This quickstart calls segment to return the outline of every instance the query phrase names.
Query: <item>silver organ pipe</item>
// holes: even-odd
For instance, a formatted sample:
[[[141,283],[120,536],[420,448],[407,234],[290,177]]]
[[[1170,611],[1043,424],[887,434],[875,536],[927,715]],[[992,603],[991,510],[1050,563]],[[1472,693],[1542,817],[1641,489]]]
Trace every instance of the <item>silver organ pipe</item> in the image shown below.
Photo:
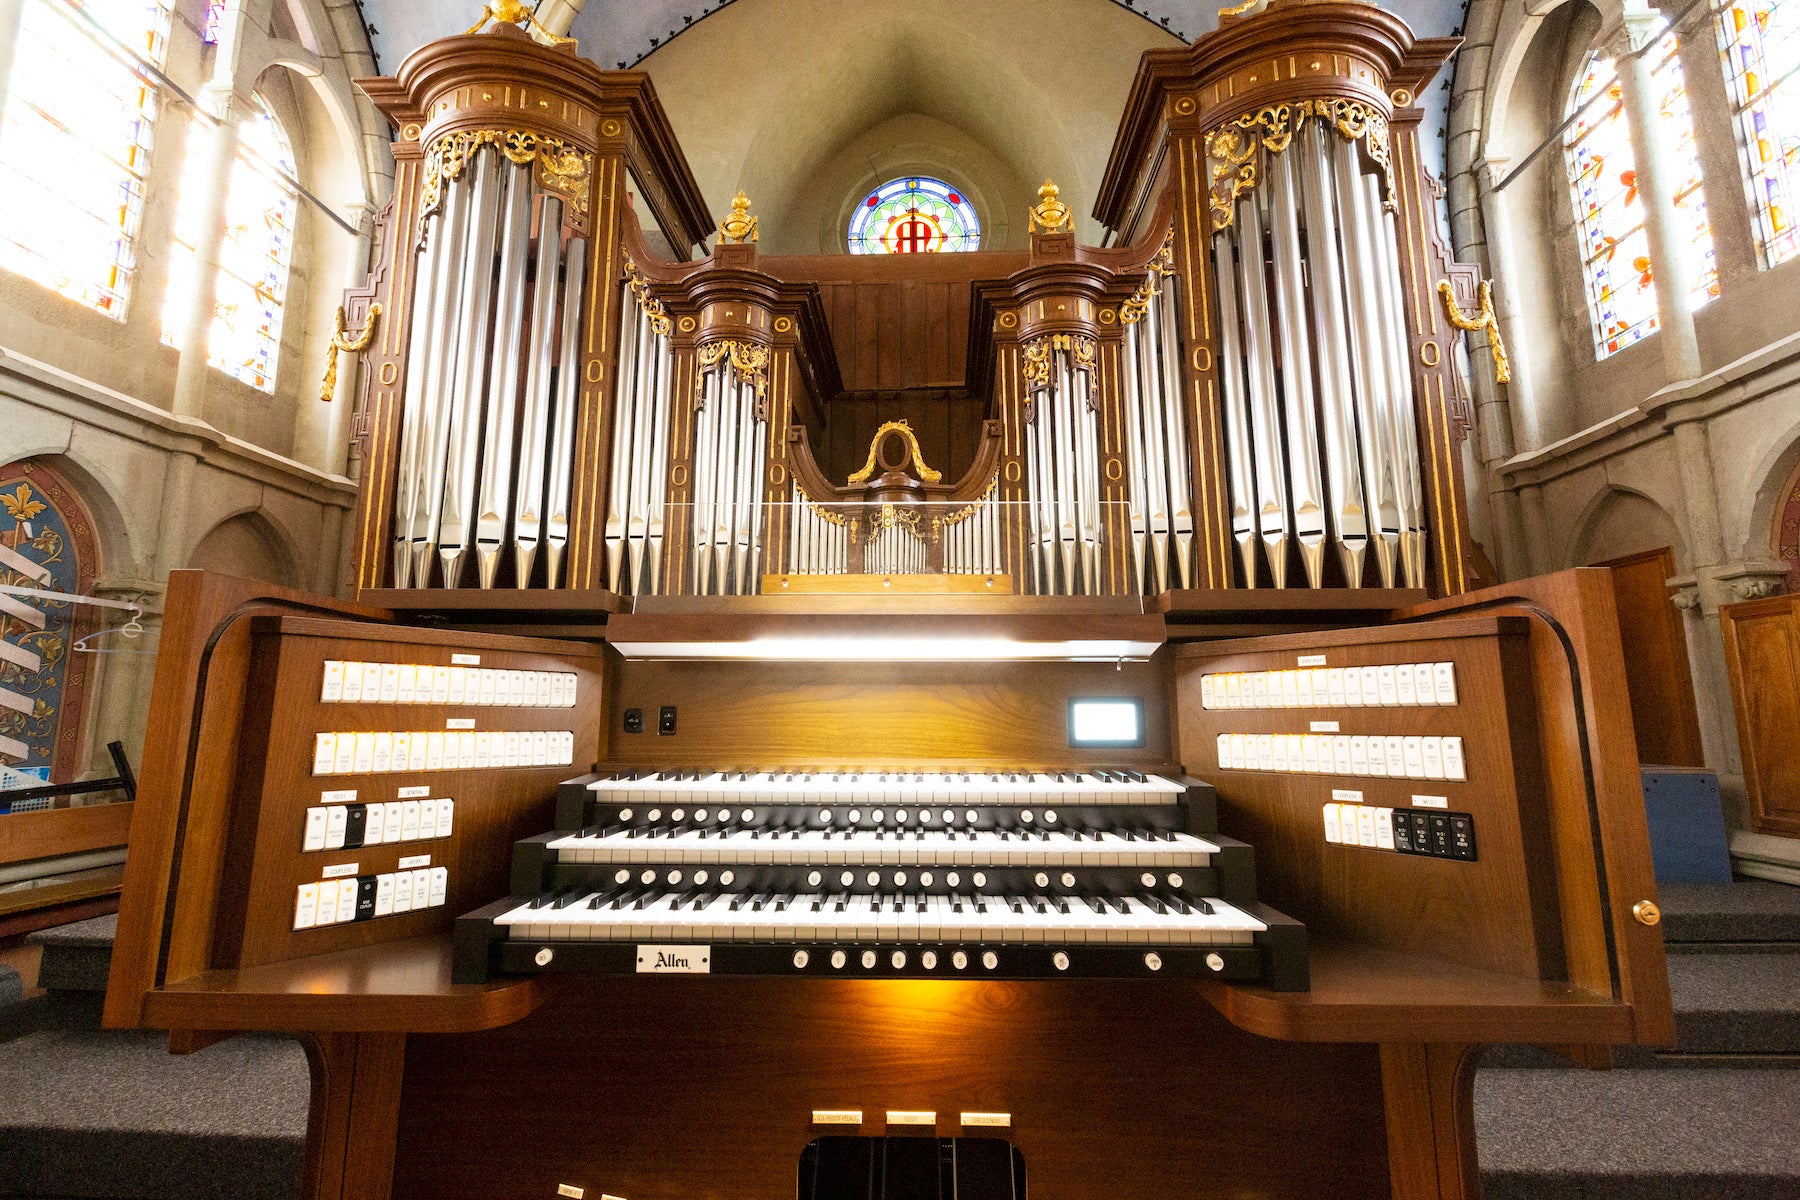
[[[792,521],[790,536],[791,574],[845,574],[848,569],[849,528],[844,518],[821,509],[809,499],[796,481],[791,485],[790,498]]]
[[[1237,546],[1246,586],[1256,587],[1256,517],[1249,420],[1245,400],[1244,355],[1238,332],[1243,323],[1238,308],[1234,258],[1230,241],[1221,235],[1214,242],[1215,279],[1220,310],[1220,342],[1219,365],[1233,539]]]
[[[508,522],[514,479],[514,422],[525,350],[522,335],[526,303],[527,269],[530,247],[533,188],[529,169],[506,170],[504,217],[497,287],[497,306],[492,343],[499,359],[488,394],[475,533],[479,583],[485,589],[494,585]]]
[[[455,366],[457,317],[463,301],[463,271],[469,221],[469,175],[449,182],[434,235],[441,243],[427,305],[413,314],[414,328],[424,327],[429,341],[422,371],[415,360],[414,367],[422,382],[411,470],[396,480],[402,492],[394,526],[397,537],[403,529],[407,540],[403,552],[409,563],[405,574],[412,587],[429,587],[436,534],[435,498],[442,498],[444,442],[441,432],[447,429],[446,406]],[[396,567],[397,582],[403,573]]]
[[[545,536],[547,563],[546,587],[558,587],[569,532],[569,514],[572,503],[576,412],[579,399],[581,306],[586,273],[587,239],[573,238],[566,242],[563,259],[561,311],[553,409],[550,424],[550,451]]]
[[[1285,587],[1289,535],[1284,462],[1282,406],[1271,345],[1273,327],[1267,291],[1262,218],[1256,195],[1239,203],[1236,225],[1238,271],[1244,319],[1240,333],[1243,338],[1252,447],[1254,459],[1258,530],[1274,587]]]
[[[546,197],[540,205],[531,306],[531,319],[524,400],[520,418],[522,435],[515,512],[515,583],[520,588],[528,587],[543,534],[546,498],[547,436],[556,345],[557,280],[561,246],[560,229],[562,201]]]
[[[1307,331],[1301,244],[1291,155],[1276,155],[1270,166],[1270,185],[1265,194],[1268,201],[1279,361],[1286,402],[1280,405],[1286,421],[1290,489],[1295,538],[1309,587],[1322,586],[1326,526],[1310,342]]]
[[[1348,328],[1358,398],[1365,490],[1375,522],[1374,534],[1377,565],[1383,587],[1393,587],[1401,526],[1397,482],[1392,460],[1390,377],[1386,363],[1387,343],[1379,323],[1374,276],[1379,256],[1377,244],[1371,240],[1355,147],[1314,126],[1312,141],[1328,154],[1328,170],[1335,186],[1348,306]]]
[[[1425,587],[1425,510],[1404,307],[1395,214],[1385,208],[1380,196],[1380,179],[1368,174],[1362,179],[1366,208],[1373,224],[1383,262],[1377,273],[1378,300],[1383,314],[1382,326],[1389,343],[1387,359],[1391,375],[1393,431],[1399,490],[1403,501],[1401,555],[1407,587]]]
[[[482,433],[482,409],[492,345],[489,326],[494,300],[492,280],[503,184],[501,155],[483,147],[470,164],[474,185],[468,245],[464,266],[463,303],[457,327],[457,361],[450,401],[444,480],[433,515],[438,553],[442,561],[444,586],[459,587],[464,554],[473,531],[470,510],[474,501]]]
[[[640,350],[640,305],[628,284],[622,287],[616,393],[613,421],[613,441],[607,510],[603,531],[603,540],[606,575],[615,594],[630,594],[628,580],[629,572],[625,565],[625,528],[633,451],[637,445],[634,417],[637,405],[637,363]]]
[[[623,596],[656,592],[664,527],[663,481],[666,477],[667,440],[672,402],[672,354],[665,317],[646,308],[629,282],[622,286],[620,348],[608,510],[603,535],[611,589]]]
[[[763,470],[765,420],[759,410],[756,379],[749,373],[741,371],[727,351],[702,375],[701,406],[695,420],[693,544],[695,594],[755,594],[759,589],[761,518],[760,486]]]
[[[428,438],[423,429],[428,407],[427,397],[437,395],[427,387],[430,366],[442,328],[431,320],[416,318],[412,321],[408,347],[408,360],[415,368],[408,372],[403,400],[392,524],[394,586],[401,589],[411,586],[411,533],[418,494],[417,477],[420,467],[420,443]],[[453,231],[448,222],[451,209],[447,206],[424,222],[413,291],[419,305],[431,303],[438,296],[438,279],[447,272],[448,245],[453,241],[460,242],[460,231]]]
[[[1422,587],[1425,576],[1424,504],[1394,217],[1383,206],[1381,176],[1363,171],[1360,146],[1335,134],[1328,119],[1307,120],[1282,149],[1264,146],[1263,184],[1237,200],[1233,222],[1214,236],[1214,271],[1219,293],[1221,385],[1233,534],[1249,586],[1258,582],[1252,541],[1263,541],[1271,580],[1285,587],[1286,541],[1296,542],[1308,586],[1323,586],[1326,540],[1332,540],[1346,585],[1361,587],[1370,540],[1381,586]]]
[[[426,217],[418,263],[395,488],[393,579],[396,587],[427,587],[433,583],[433,559],[441,561],[441,585],[460,587],[473,549],[480,587],[494,587],[510,536],[516,585],[529,586],[539,548],[550,543],[548,585],[557,582],[570,502],[585,240],[562,241],[562,200],[540,193],[530,163],[515,163],[490,146],[476,146],[458,174],[443,178],[440,207]],[[539,206],[534,243],[533,207]]]
[[[1361,586],[1369,532],[1358,453],[1356,403],[1349,358],[1341,260],[1335,236],[1310,236],[1310,230],[1330,231],[1337,227],[1332,190],[1327,185],[1327,166],[1317,147],[1318,129],[1305,129],[1297,148],[1303,222],[1309,233],[1307,248],[1319,369],[1316,379],[1322,416],[1325,462],[1330,511],[1340,566],[1349,587]]]
[[[1162,289],[1149,297],[1149,315],[1154,319],[1157,334],[1161,428],[1165,430],[1168,449],[1163,472],[1169,498],[1176,571],[1175,578],[1162,586],[1193,587],[1194,508],[1183,392],[1183,377],[1177,328],[1179,308],[1179,279],[1172,273],[1167,276]]]
[[[1043,349],[1048,358],[1034,386],[1033,411],[1027,429],[1037,553],[1033,558],[1033,589],[1040,594],[1094,594],[1098,589],[1100,514],[1096,414],[1091,399],[1095,383],[1091,358],[1081,360],[1075,339],[1056,334]]]

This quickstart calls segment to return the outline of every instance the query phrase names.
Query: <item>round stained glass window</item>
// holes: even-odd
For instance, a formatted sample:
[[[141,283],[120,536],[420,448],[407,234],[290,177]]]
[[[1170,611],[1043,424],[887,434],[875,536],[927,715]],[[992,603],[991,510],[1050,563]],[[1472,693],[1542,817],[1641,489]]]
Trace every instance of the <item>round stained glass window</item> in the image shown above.
[[[926,176],[907,176],[887,182],[867,195],[852,214],[847,232],[850,253],[874,254],[973,251],[980,247],[980,222],[970,201],[957,189],[939,179]]]

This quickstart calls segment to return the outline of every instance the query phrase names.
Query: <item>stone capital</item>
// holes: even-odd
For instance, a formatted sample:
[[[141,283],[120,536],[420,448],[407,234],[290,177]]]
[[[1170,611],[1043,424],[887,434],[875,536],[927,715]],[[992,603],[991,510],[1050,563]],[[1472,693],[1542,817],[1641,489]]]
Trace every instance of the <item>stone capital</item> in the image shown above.
[[[1708,618],[1716,617],[1719,607],[1782,593],[1791,564],[1781,560],[1753,559],[1700,568],[1695,572],[1666,580],[1667,585],[1678,590],[1670,600],[1678,609]]]

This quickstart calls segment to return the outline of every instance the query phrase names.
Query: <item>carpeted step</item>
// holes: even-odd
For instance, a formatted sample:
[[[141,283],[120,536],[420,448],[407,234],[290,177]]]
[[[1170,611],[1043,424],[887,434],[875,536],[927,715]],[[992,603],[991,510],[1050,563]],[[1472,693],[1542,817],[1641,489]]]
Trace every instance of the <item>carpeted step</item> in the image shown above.
[[[116,932],[117,914],[108,914],[32,933],[27,940],[42,946],[38,987],[51,991],[105,991]]]
[[[1800,954],[1748,954],[1670,955],[1668,966],[1677,1024],[1677,1051],[1690,1054],[1722,1053],[1743,1054],[1800,1053]]]
[[[284,1200],[297,1195],[307,1121],[309,1074],[303,1050],[289,1038],[241,1036],[183,1057],[168,1054],[165,1035],[145,1032],[46,1030],[0,1044],[0,1196],[101,1196],[123,1200]]]
[[[1663,885],[1658,888],[1658,903],[1662,910],[1665,942],[1672,951],[1703,950],[1710,945],[1756,943],[1800,943],[1800,888],[1774,882],[1744,881],[1726,885]]]
[[[1800,1122],[1800,1072],[1716,1069],[1580,1071],[1483,1069],[1475,1080],[1475,1109],[1479,1159],[1486,1200],[1791,1200],[1800,1194],[1800,1158],[1792,1153],[1791,1132]]]

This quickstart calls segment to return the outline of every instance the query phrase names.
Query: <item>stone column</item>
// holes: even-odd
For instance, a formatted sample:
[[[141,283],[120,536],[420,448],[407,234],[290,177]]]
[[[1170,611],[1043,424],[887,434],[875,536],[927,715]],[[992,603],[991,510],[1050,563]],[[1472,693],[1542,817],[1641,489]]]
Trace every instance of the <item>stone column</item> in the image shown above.
[[[105,749],[109,741],[121,741],[134,770],[141,764],[156,650],[161,621],[161,611],[145,611],[139,620],[145,632],[133,640],[114,634],[104,640],[109,653],[99,657],[85,755],[89,775],[105,777],[113,774],[112,762]],[[165,590],[161,583],[124,575],[97,580],[90,593],[97,597],[159,609]],[[127,614],[104,609],[109,623],[119,624]]]
[[[202,418],[207,380],[209,338],[216,308],[217,278],[225,231],[226,204],[239,146],[238,103],[232,89],[210,85],[202,90],[200,107],[215,120],[196,113],[188,153],[198,156],[200,167],[189,179],[206,181],[201,196],[193,270],[194,286],[181,317],[180,358],[174,388],[173,411],[179,416]]]
[[[8,92],[25,0],[0,0],[0,117],[5,114]]]
[[[535,15],[536,21],[543,29],[532,28],[531,33],[540,40],[546,40],[544,33],[557,36],[566,36],[575,18],[583,6],[585,0],[542,0]]]
[[[1516,453],[1521,412],[1535,412],[1528,339],[1513,337],[1507,345],[1513,371],[1511,384],[1495,384],[1491,371],[1485,369],[1488,335],[1470,338],[1471,386],[1477,408],[1476,429],[1492,514],[1499,533],[1494,551],[1504,578],[1515,579],[1531,574],[1530,559],[1518,497],[1501,473],[1500,467]],[[1478,230],[1483,241],[1475,249],[1495,283],[1496,310],[1503,334],[1522,329],[1516,295],[1522,289],[1519,275],[1513,263],[1503,199],[1491,186],[1506,174],[1506,161],[1489,159],[1476,164],[1473,173],[1478,191],[1478,205],[1465,215],[1472,234]]]
[[[1661,38],[1663,17],[1644,0],[1630,0],[1614,49],[1635,162],[1639,193],[1644,210],[1658,304],[1659,340],[1668,381],[1677,382],[1697,377],[1702,371],[1693,318],[1688,301],[1689,267],[1685,234],[1673,198],[1679,175],[1673,159],[1674,147],[1661,134],[1659,98],[1651,73],[1656,53],[1652,45]]]
[[[347,469],[347,435],[355,405],[359,375],[359,355],[347,352],[339,354],[335,391],[329,403],[319,400],[311,386],[301,398],[296,412],[294,436],[295,457],[328,474],[344,474]],[[362,286],[369,276],[369,256],[373,233],[373,207],[362,202],[346,207],[343,215],[358,231],[348,242],[344,251],[343,274],[346,288]],[[317,368],[323,370],[322,358]]]
[[[1724,653],[1719,609],[1723,606],[1777,594],[1790,566],[1781,560],[1748,559],[1696,568],[1694,572],[1668,582],[1679,590],[1672,601],[1684,614],[1696,700],[1699,708],[1703,754],[1707,765],[1718,772],[1734,827],[1748,827],[1741,805],[1743,793],[1742,762]]]

